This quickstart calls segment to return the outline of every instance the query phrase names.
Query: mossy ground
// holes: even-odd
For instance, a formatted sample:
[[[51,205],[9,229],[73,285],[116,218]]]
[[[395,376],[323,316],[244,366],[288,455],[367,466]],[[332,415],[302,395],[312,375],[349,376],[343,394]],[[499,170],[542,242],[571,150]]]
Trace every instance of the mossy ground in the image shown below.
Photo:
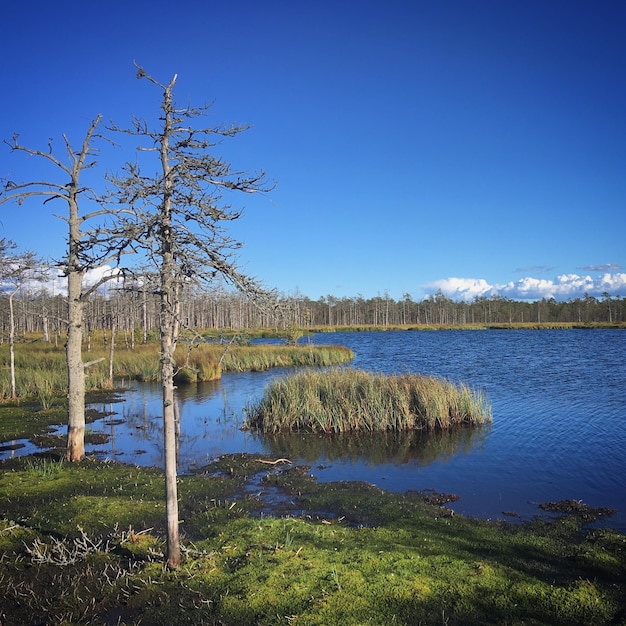
[[[88,460],[71,465],[50,456],[26,457],[0,463],[0,624],[295,624],[299,625],[366,624],[625,624],[626,618],[626,536],[610,530],[591,529],[582,523],[590,520],[588,508],[581,516],[575,509],[555,521],[540,519],[523,524],[485,522],[453,514],[421,493],[392,494],[363,483],[316,483],[305,468],[245,455],[227,456],[195,475],[178,479],[185,559],[181,568],[170,572],[162,566],[164,506],[162,474],[157,470]]]

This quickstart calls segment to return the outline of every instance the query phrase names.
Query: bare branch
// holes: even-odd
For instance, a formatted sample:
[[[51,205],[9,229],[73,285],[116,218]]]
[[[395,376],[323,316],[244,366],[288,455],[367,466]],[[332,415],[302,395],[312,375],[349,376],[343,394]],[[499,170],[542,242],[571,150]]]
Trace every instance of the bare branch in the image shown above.
[[[85,370],[92,366],[105,360],[105,357],[101,357],[84,363],[83,366]]]
[[[56,158],[52,152],[52,144],[50,139],[49,144],[49,151],[45,152],[38,150],[26,147],[18,143],[19,134],[14,134],[12,144],[5,140],[2,142],[10,147],[12,151],[20,151],[32,156],[40,157],[48,160],[61,169],[67,174],[71,176],[71,169],[69,168]]]

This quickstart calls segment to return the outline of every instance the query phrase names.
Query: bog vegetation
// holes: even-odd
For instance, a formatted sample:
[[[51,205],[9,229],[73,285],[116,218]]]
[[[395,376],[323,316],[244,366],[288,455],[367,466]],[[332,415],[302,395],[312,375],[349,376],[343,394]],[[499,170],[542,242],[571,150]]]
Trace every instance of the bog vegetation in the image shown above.
[[[486,398],[480,391],[473,391],[463,384],[458,385],[439,378],[411,374],[388,376],[361,371],[336,369],[331,371],[305,371],[289,377],[273,380],[266,389],[261,400],[248,411],[247,426],[269,432],[277,432],[289,430],[329,433],[356,432],[380,432],[418,430],[442,430],[457,426],[483,424],[492,420],[491,410]]]
[[[164,538],[163,476],[160,470],[86,460],[77,464],[51,458],[26,457],[0,463],[0,621],[4,624],[147,624],[171,626],[181,624],[349,626],[403,624],[462,626],[500,624],[602,625],[623,624],[626,613],[626,536],[613,531],[585,526],[604,512],[579,505],[553,504],[558,520],[539,519],[523,524],[476,520],[450,514],[445,494],[392,494],[362,483],[316,483],[305,467],[267,463],[273,459],[240,455],[223,458],[195,475],[179,477],[180,512],[183,522],[183,562],[176,572],[163,568]],[[269,513],[265,495],[279,493],[284,506]]]
[[[243,345],[231,341],[227,343],[208,343],[196,344],[181,342],[176,353],[177,366],[176,379],[179,384],[215,380],[224,372],[237,371],[262,371],[275,367],[312,366],[326,366],[349,362],[353,357],[352,351],[342,346],[308,346],[266,345],[255,346]],[[89,391],[109,389],[116,385],[123,386],[131,381],[153,382],[159,380],[159,344],[155,341],[131,346],[120,342],[113,353],[111,362],[110,335],[105,343],[102,334],[94,336],[89,353],[89,360],[104,359],[87,368],[86,385]],[[37,399],[43,408],[47,408],[56,396],[64,394],[67,389],[67,372],[64,349],[61,345],[34,339],[17,343],[15,359],[18,399]],[[11,400],[11,391],[7,348],[3,345],[0,349],[0,401]]]

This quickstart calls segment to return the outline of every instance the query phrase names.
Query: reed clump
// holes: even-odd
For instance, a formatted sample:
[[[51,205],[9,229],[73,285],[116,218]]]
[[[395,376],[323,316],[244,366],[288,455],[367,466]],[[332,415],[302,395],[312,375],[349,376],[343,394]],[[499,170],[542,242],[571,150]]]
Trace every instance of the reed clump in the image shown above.
[[[221,360],[222,371],[236,372],[251,371],[265,371],[272,368],[283,367],[293,367],[314,366],[321,367],[341,364],[349,362],[355,357],[350,349],[343,346],[298,346],[276,345],[259,345],[255,346],[235,346],[225,352]]]
[[[440,378],[410,374],[390,376],[349,369],[336,369],[322,372],[304,371],[292,376],[272,381],[259,402],[248,409],[247,427],[273,433],[284,431],[300,431],[330,433],[357,432],[384,432],[420,430],[444,430],[463,425],[479,425],[492,421],[491,408],[483,392],[472,390],[464,384],[456,384]]]

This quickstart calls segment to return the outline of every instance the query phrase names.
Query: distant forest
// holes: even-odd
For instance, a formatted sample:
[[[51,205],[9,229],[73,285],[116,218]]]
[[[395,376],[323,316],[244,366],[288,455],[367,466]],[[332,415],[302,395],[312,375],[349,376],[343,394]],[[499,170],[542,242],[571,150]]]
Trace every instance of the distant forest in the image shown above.
[[[209,293],[189,288],[184,295],[180,314],[182,328],[207,329],[283,329],[287,327],[311,328],[328,327],[358,327],[499,325],[519,324],[532,325],[556,324],[579,325],[609,324],[620,325],[626,323],[626,299],[605,294],[600,298],[587,295],[562,302],[550,298],[532,302],[517,301],[495,296],[477,298],[470,302],[453,301],[441,293],[416,302],[407,294],[400,301],[384,295],[371,298],[326,296],[314,301],[304,296],[279,296],[273,306],[260,309],[241,295],[221,288]],[[87,332],[98,330],[134,331],[132,339],[145,340],[157,332],[159,309],[157,296],[146,289],[138,288],[134,290],[113,290],[93,296],[87,305],[85,323]],[[24,290],[14,298],[15,328],[17,334],[41,333],[45,340],[53,340],[66,332],[66,299],[59,295],[53,296],[42,289],[37,293]],[[9,297],[0,295],[0,320],[3,338],[7,333],[9,322]]]

